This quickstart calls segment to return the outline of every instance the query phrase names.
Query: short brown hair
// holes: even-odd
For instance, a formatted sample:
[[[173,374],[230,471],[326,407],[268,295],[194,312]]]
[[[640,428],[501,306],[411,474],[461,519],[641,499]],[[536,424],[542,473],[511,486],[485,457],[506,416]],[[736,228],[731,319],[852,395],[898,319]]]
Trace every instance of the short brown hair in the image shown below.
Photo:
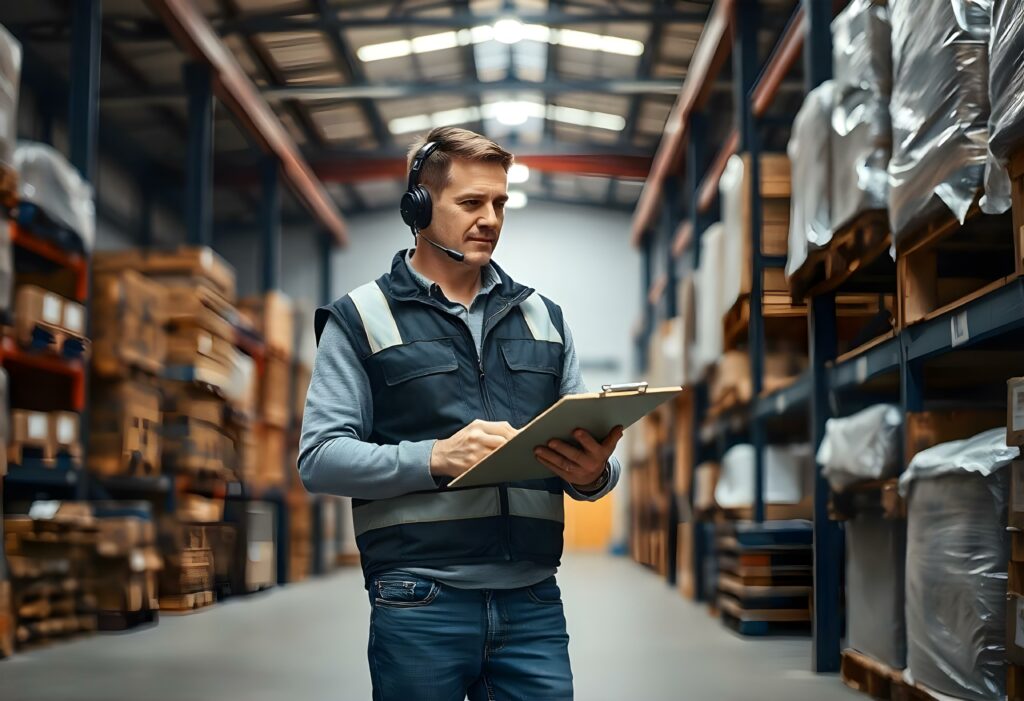
[[[426,143],[437,142],[438,146],[423,166],[419,180],[420,184],[424,185],[436,196],[449,184],[452,159],[457,158],[473,161],[493,162],[500,164],[507,173],[515,157],[493,141],[482,135],[462,128],[448,126],[434,128],[427,135],[416,140],[410,148],[407,158],[407,169],[411,169],[412,162],[416,154]]]

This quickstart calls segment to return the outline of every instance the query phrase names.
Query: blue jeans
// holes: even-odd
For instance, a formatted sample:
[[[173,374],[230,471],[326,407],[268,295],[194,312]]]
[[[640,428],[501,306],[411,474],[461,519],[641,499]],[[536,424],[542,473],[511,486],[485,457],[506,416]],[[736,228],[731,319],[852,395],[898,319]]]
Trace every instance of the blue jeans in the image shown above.
[[[472,701],[565,701],[573,698],[572,676],[568,654],[568,638],[560,593],[554,577],[530,587],[505,590],[462,590],[408,574],[372,577],[368,591],[372,608],[368,652],[374,701],[462,701],[467,697]]]

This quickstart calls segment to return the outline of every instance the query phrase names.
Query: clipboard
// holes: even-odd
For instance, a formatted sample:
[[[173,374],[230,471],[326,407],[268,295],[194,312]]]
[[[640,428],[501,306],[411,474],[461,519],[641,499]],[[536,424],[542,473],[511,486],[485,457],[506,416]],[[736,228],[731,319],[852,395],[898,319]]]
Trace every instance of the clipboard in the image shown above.
[[[618,425],[628,427],[680,393],[683,387],[648,388],[647,383],[622,385],[604,385],[601,392],[565,396],[528,424],[507,443],[487,456],[460,476],[448,484],[448,488],[478,486],[513,481],[551,478],[554,473],[534,457],[534,448],[556,438],[578,446],[571,433],[578,428],[586,430],[600,440]]]

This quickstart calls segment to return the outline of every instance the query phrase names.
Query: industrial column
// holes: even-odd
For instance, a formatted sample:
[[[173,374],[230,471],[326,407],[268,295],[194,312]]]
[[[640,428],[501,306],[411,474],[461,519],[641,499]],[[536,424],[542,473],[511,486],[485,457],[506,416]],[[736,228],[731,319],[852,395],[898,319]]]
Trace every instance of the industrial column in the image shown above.
[[[212,241],[213,135],[213,99],[211,70],[207,64],[195,62],[184,65],[183,76],[188,98],[188,134],[185,201],[185,220],[187,240],[191,246],[212,246]]]

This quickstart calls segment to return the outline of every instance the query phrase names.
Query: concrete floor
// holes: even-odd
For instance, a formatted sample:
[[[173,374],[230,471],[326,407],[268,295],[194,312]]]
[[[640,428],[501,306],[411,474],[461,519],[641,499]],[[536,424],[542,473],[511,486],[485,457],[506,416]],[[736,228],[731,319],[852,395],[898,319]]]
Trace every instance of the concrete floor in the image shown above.
[[[156,628],[126,634],[94,636],[21,654],[0,663],[0,700],[15,701],[362,701],[371,698],[365,655],[369,607],[358,571],[349,570],[247,599],[229,601],[192,616],[165,616]],[[728,631],[702,608],[683,600],[655,576],[626,559],[600,555],[572,555],[559,573],[569,626],[577,698],[583,701],[829,701],[833,699],[867,699],[846,689],[836,677],[810,674],[810,643],[808,639],[742,639]]]

